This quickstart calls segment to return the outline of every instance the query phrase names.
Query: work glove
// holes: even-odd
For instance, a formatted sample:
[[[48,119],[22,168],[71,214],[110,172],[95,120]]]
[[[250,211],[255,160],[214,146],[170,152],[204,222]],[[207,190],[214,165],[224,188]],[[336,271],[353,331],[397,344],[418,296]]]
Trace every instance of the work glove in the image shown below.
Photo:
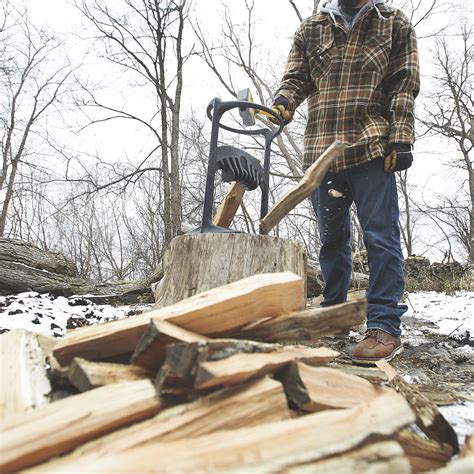
[[[411,150],[411,145],[399,143],[389,143],[385,151],[384,170],[387,173],[397,171],[401,171],[409,168],[412,164],[413,160],[413,156]]]
[[[289,103],[288,99],[280,95],[275,98],[271,108],[277,112],[284,119],[287,124],[292,120],[293,116],[293,112],[289,111]],[[274,117],[269,117],[270,121],[275,124],[279,125],[278,121]]]

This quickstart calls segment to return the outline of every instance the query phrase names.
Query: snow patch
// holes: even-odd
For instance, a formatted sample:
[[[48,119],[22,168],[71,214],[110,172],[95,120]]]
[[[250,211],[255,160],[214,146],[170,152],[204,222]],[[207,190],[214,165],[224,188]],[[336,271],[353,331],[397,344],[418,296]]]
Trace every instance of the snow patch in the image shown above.
[[[68,330],[85,325],[101,323],[121,319],[137,313],[144,309],[145,305],[114,307],[107,305],[96,305],[83,296],[78,296],[69,298],[47,294],[41,294],[34,292],[25,292],[16,295],[0,297],[0,332],[5,332],[14,329],[23,329],[37,333],[59,337],[64,335]]]

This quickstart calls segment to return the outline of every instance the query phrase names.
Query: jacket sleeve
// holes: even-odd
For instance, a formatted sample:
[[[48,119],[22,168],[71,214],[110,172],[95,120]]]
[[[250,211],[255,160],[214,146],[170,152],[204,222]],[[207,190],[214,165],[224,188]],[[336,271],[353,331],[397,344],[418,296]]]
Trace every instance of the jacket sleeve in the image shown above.
[[[392,41],[392,47],[387,75],[384,80],[385,86],[390,102],[390,120],[389,143],[395,143],[414,144],[414,101],[420,90],[420,77],[416,34],[413,27],[402,13],[402,22]]]
[[[298,29],[295,34],[292,46],[288,58],[283,76],[279,87],[273,97],[284,96],[289,102],[290,111],[293,111],[301,104],[314,89],[314,85],[311,78],[309,70],[309,64],[306,56],[304,35],[303,31],[304,23]]]

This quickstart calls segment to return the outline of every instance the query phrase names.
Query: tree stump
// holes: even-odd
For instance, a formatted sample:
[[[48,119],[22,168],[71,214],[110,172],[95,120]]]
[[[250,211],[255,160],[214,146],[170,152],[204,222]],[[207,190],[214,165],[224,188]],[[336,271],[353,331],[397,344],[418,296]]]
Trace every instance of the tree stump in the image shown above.
[[[163,264],[164,276],[154,290],[156,308],[170,305],[201,292],[217,287],[257,274],[290,271],[306,279],[306,268],[307,258],[306,251],[303,245],[297,242],[269,236],[232,233],[224,234],[211,233],[203,234],[182,235],[173,239],[163,257]]]

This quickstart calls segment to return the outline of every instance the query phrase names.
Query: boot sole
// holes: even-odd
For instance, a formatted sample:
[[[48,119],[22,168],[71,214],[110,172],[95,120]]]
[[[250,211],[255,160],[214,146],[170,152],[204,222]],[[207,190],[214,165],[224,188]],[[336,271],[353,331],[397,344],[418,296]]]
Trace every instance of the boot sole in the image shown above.
[[[375,365],[377,361],[381,361],[383,360],[388,362],[395,358],[396,356],[402,352],[403,352],[403,345],[400,345],[400,346],[394,349],[391,354],[390,353],[387,357],[379,358],[352,358],[352,363],[356,364],[365,365]]]

